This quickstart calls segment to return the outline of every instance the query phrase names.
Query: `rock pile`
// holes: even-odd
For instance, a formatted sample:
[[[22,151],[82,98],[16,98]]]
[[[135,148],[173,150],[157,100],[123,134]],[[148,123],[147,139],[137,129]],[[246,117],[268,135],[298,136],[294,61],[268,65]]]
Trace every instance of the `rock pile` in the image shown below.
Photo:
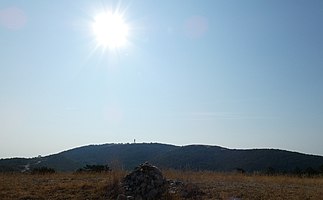
[[[142,164],[137,167],[129,174],[124,177],[122,181],[117,183],[112,187],[109,195],[110,199],[125,200],[147,200],[170,199],[201,199],[205,194],[198,186],[192,183],[185,183],[181,181],[177,180],[166,180],[163,176],[161,171],[156,167],[146,162],[147,163]]]
[[[122,186],[125,192],[125,194],[129,199],[132,198],[136,200],[148,200],[161,199],[164,194],[166,193],[167,189],[167,183],[160,170],[156,167],[146,162],[146,163],[140,165],[133,171],[124,178],[122,182]]]
[[[196,185],[192,183],[184,183],[180,181],[176,180],[167,180],[168,188],[168,193],[184,199],[202,199],[202,196],[206,194]]]

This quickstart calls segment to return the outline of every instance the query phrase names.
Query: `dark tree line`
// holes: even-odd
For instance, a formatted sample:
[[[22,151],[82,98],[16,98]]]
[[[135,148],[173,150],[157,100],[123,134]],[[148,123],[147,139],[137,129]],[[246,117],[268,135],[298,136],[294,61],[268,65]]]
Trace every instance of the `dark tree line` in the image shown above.
[[[304,176],[310,177],[314,176],[323,175],[323,166],[322,164],[319,168],[315,169],[311,167],[309,167],[302,169],[298,167],[295,167],[294,170],[288,171],[279,171],[272,167],[269,167],[267,168],[262,172],[266,175],[274,175],[285,174],[289,175]]]
[[[77,170],[77,172],[95,172],[97,173],[100,172],[98,173],[103,172],[107,172],[111,171],[110,167],[107,165],[86,165],[86,166]]]
[[[57,172],[53,169],[51,168],[50,168],[43,166],[45,167],[34,168],[31,170],[31,174],[53,174]]]

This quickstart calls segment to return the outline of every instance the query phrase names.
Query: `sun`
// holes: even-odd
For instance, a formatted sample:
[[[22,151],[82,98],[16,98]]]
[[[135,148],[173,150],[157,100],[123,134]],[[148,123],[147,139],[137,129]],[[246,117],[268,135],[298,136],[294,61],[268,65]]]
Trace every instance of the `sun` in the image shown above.
[[[127,23],[123,19],[122,15],[116,12],[104,12],[95,16],[92,26],[94,35],[95,35],[96,39],[98,45],[104,47],[104,48],[115,49],[125,46],[127,42],[129,31],[129,27]]]

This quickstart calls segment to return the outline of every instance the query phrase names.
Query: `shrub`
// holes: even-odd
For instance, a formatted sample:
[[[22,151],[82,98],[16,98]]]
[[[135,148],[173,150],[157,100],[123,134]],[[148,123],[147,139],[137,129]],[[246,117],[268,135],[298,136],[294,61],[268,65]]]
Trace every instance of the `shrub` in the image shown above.
[[[95,172],[97,173],[100,172],[98,173],[103,172],[107,172],[111,171],[111,170],[108,165],[86,165],[86,166],[77,170],[77,172]]]
[[[276,174],[276,170],[272,167],[268,167],[267,169],[266,167],[265,174],[271,176]]]
[[[51,174],[55,173],[55,170],[51,168],[45,167],[41,167],[39,168],[33,168],[31,172],[33,174]]]

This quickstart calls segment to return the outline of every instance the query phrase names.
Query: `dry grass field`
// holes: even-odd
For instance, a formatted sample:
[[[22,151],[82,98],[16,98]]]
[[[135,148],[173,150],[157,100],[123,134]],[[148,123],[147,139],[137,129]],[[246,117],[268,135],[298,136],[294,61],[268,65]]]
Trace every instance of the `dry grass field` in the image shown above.
[[[272,200],[287,199],[299,200],[314,199],[323,199],[323,177],[309,178],[305,178],[282,176],[272,176],[250,175],[226,173],[204,172],[195,172],[173,171],[169,170],[163,172],[166,178],[196,184],[206,194],[199,199],[218,199],[229,200],[252,199],[268,199]],[[126,172],[120,171],[119,172],[101,173],[82,173],[78,174],[70,173],[61,173],[42,175],[20,174],[0,174],[0,200],[13,199],[24,200],[49,199],[53,200],[58,199],[109,199],[108,194],[114,183],[120,180],[125,176]],[[167,199],[181,199],[170,195]]]

